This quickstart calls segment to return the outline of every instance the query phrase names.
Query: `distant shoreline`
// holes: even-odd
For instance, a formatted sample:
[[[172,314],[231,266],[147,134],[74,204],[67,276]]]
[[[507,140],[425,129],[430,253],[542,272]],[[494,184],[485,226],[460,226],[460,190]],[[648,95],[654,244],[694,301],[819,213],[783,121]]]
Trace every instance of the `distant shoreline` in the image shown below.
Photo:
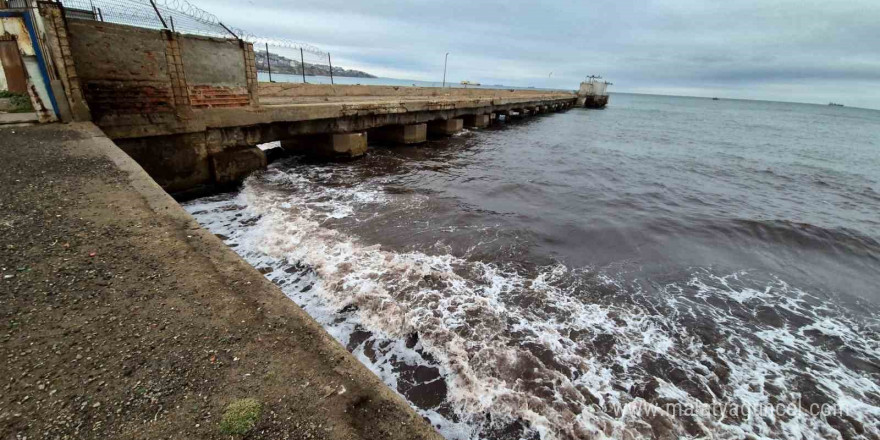
[[[257,51],[255,54],[255,62],[258,72],[280,74],[300,75],[313,76],[325,76],[363,78],[376,78],[376,76],[362,71],[337,67],[332,67],[326,64],[312,63],[303,63],[297,60],[288,58],[278,54],[273,53],[269,53],[268,56],[266,51]]]

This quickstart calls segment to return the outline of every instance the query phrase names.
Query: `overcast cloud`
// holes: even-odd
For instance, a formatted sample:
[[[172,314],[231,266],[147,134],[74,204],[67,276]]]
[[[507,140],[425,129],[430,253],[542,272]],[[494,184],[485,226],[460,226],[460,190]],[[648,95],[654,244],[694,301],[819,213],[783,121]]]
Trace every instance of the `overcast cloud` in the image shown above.
[[[450,51],[448,77],[453,82],[464,80],[519,86],[575,88],[585,75],[598,73],[614,83],[614,91],[826,103],[832,101],[849,105],[880,109],[880,0],[769,0],[695,1],[612,0],[523,2],[514,0],[424,1],[385,0],[357,1],[335,0],[307,0],[272,2],[265,0],[194,0],[195,4],[217,15],[221,20],[262,36],[277,36],[310,43],[332,53],[335,65],[363,70],[380,76],[435,81],[442,79],[444,53]]]

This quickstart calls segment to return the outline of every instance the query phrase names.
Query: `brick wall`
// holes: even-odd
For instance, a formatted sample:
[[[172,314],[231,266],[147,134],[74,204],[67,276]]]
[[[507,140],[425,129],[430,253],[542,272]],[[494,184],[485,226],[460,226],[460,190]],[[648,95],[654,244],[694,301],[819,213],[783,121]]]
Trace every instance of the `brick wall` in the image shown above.
[[[247,75],[247,63],[246,44],[238,41],[181,34],[179,39],[184,69],[187,73],[186,79],[191,107],[196,108],[209,108],[240,107],[250,105],[251,97]]]
[[[256,102],[257,86],[252,46],[232,40],[202,37],[87,20],[68,19],[67,45],[74,72],[81,86],[82,93],[98,124],[138,123],[131,116],[140,115],[145,124],[161,113],[178,118],[191,108],[216,108],[249,106]]]
[[[84,94],[95,120],[100,123],[102,118],[135,113],[170,113],[174,111],[175,102],[167,57],[167,38],[163,32],[101,22],[67,18],[71,52]]]
[[[205,85],[189,86],[189,95],[192,107],[197,108],[241,107],[250,105],[250,95],[246,87],[220,87]]]

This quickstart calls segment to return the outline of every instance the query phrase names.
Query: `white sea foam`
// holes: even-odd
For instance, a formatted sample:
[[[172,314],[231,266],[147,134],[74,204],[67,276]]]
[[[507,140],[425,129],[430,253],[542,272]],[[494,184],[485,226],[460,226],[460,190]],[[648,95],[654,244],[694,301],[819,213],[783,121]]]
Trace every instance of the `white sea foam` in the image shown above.
[[[257,147],[264,151],[276,148],[280,148],[281,146],[281,142],[279,141],[272,141],[274,142],[270,142],[262,144],[257,145]]]
[[[880,389],[875,379],[841,365],[832,348],[811,342],[811,335],[822,334],[876,357],[880,351],[876,334],[861,334],[859,323],[831,310],[833,306],[809,306],[821,300],[778,280],[762,286],[750,286],[746,272],[717,276],[706,270],[696,270],[687,282],[662,286],[663,295],[651,295],[613,273],[554,265],[528,275],[495,262],[470,261],[450,255],[392,251],[362,244],[355,238],[325,225],[328,220],[355,217],[368,206],[413,206],[418,196],[386,194],[375,185],[327,187],[328,170],[284,172],[277,169],[247,183],[241,193],[233,197],[195,201],[186,206],[206,228],[223,236],[253,266],[273,268],[267,275],[393,389],[401,389],[400,365],[436,367],[448,391],[443,405],[417,407],[449,439],[483,438],[491,429],[522,420],[543,439],[642,436],[686,436],[701,432],[721,439],[742,437],[820,439],[833,432],[829,421],[797,410],[793,415],[730,419],[710,415],[681,418],[659,410],[665,400],[700,409],[719,402],[751,408],[797,402],[803,389],[795,385],[805,373],[869,435],[880,436],[878,398]],[[759,306],[773,307],[800,316],[810,323],[798,326],[787,321],[777,327],[741,317],[738,313],[755,314]],[[578,281],[587,279],[589,288],[607,288],[625,298],[618,302],[582,295]],[[714,323],[714,330],[702,331],[692,323]],[[634,390],[649,388],[653,376],[656,389],[640,394]],[[369,332],[363,340],[354,339],[359,332]],[[405,342],[418,334],[417,344]]]

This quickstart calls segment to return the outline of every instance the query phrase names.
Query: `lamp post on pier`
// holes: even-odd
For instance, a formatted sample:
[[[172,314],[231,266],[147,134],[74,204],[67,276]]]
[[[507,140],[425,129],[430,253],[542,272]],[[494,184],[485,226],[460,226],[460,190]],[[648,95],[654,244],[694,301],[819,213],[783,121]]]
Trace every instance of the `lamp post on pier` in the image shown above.
[[[448,58],[449,52],[446,52],[444,63],[443,83],[443,86],[441,87],[445,88],[446,78],[446,74]]]

